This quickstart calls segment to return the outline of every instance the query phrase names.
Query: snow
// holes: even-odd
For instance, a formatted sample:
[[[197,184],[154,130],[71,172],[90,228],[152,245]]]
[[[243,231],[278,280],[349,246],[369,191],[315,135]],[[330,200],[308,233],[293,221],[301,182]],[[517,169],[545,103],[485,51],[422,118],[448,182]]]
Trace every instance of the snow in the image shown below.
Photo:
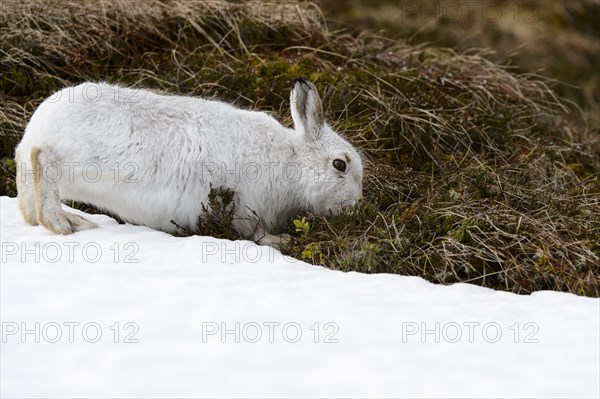
[[[600,393],[600,300],[555,292],[537,292],[527,297],[466,284],[439,286],[415,277],[345,273],[311,265],[282,256],[278,251],[245,241],[234,242],[206,237],[178,238],[140,226],[120,225],[105,215],[86,216],[101,225],[96,229],[60,237],[41,227],[27,226],[19,214],[16,198],[0,198],[2,261],[0,269],[2,340],[0,344],[0,396],[5,397],[237,397],[543,397],[598,397]]]

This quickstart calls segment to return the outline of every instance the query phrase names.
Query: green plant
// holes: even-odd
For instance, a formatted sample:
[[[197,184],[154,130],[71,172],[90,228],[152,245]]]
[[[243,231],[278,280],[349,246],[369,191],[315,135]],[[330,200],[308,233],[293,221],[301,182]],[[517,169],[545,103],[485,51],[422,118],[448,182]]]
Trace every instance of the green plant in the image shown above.
[[[309,243],[303,251],[302,250],[301,257],[304,261],[305,260],[316,262],[322,262],[322,253],[320,249],[320,244],[318,243]]]
[[[296,232],[301,232],[303,236],[305,236],[306,237],[309,233],[310,228],[310,224],[307,222],[305,217],[302,217],[302,219],[295,219],[293,222],[295,229]]]

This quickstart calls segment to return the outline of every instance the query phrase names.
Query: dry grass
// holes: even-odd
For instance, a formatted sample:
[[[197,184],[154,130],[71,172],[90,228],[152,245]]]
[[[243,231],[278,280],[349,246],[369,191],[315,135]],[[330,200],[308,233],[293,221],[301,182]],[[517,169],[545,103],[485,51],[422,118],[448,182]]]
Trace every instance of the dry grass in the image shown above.
[[[307,235],[297,233],[286,253],[336,269],[417,275],[438,283],[466,282],[521,293],[550,289],[600,297],[600,149],[597,135],[584,127],[583,119],[573,120],[573,107],[556,96],[545,80],[534,74],[518,74],[495,63],[487,50],[456,50],[425,45],[413,45],[369,32],[357,34],[331,30],[319,7],[313,3],[243,4],[186,1],[152,2],[131,1],[65,2],[49,10],[35,1],[5,2],[0,29],[0,126],[4,169],[0,191],[14,195],[11,157],[15,146],[30,115],[43,98],[64,85],[89,80],[105,80],[178,93],[219,97],[245,107],[270,111],[285,123],[289,123],[287,97],[292,78],[303,76],[314,80],[323,95],[330,123],[362,149],[369,163],[365,181],[365,203],[351,213],[328,219],[309,216],[310,229]]]
[[[356,31],[369,30],[381,30],[391,37],[405,38],[412,43],[426,43],[463,50],[474,48],[494,49],[487,55],[497,63],[510,64],[512,71],[539,74],[553,79],[553,89],[563,97],[579,105],[585,115],[591,130],[600,130],[600,39],[600,0],[554,1],[494,0],[466,2],[451,0],[401,0],[394,2],[375,0],[370,1],[348,0],[342,8],[336,0],[320,0],[326,10],[334,12],[336,25],[344,26]],[[578,115],[570,121],[577,122]]]

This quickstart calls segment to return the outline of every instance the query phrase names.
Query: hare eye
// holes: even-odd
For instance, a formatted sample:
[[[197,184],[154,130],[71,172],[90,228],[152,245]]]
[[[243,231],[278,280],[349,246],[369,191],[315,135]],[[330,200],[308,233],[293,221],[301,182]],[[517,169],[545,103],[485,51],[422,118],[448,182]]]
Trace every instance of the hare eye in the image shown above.
[[[342,172],[344,172],[346,169],[346,163],[343,161],[339,159],[335,159],[333,162],[333,164],[334,168]]]

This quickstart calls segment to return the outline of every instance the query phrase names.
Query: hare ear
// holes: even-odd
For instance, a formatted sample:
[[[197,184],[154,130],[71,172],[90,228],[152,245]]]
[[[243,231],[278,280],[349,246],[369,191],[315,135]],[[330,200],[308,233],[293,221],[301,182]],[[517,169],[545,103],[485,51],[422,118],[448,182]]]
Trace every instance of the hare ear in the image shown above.
[[[325,122],[322,103],[317,90],[313,83],[303,78],[299,78],[294,80],[290,96],[291,112],[295,127],[297,131],[303,132],[306,140],[310,141],[319,139],[321,128]]]

